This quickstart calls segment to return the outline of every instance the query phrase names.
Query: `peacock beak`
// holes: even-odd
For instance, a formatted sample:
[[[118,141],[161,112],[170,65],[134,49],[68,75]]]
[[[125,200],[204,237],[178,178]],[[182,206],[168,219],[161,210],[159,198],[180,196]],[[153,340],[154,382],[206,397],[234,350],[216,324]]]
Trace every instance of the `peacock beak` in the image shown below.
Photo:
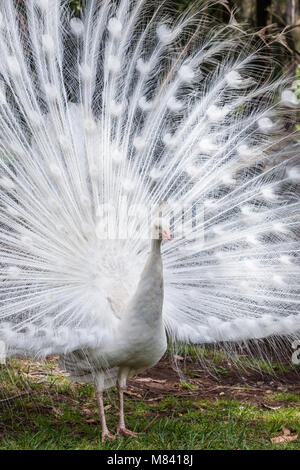
[[[167,229],[163,229],[165,230],[162,230],[162,238],[164,239],[171,240],[171,236],[169,231]]]

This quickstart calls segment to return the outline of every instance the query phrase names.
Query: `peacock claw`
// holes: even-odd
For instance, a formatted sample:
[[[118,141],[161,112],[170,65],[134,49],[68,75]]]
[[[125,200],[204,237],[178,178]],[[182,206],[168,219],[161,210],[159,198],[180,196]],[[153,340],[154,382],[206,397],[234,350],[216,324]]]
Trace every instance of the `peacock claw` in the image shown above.
[[[136,438],[138,437],[138,433],[136,433],[127,429],[128,428],[121,427],[117,427],[117,435],[121,435],[125,437],[132,437]]]
[[[116,437],[116,436],[107,431],[101,433],[101,442],[104,443],[106,439],[110,440],[114,440]]]

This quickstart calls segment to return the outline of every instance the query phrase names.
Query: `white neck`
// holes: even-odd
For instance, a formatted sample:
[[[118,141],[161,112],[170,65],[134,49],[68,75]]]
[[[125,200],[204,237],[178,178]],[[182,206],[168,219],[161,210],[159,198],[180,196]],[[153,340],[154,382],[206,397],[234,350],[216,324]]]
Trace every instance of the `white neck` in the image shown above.
[[[152,256],[157,255],[161,258],[161,246],[162,241],[161,237],[160,239],[152,239],[151,244],[151,249],[150,254],[148,260],[149,262],[149,258],[150,260]],[[147,263],[146,264],[147,266]]]
[[[132,300],[133,309],[140,318],[147,323],[151,323],[158,322],[162,318],[163,295],[163,268],[161,254],[161,239],[153,239],[151,245],[151,250],[139,281],[136,292]]]

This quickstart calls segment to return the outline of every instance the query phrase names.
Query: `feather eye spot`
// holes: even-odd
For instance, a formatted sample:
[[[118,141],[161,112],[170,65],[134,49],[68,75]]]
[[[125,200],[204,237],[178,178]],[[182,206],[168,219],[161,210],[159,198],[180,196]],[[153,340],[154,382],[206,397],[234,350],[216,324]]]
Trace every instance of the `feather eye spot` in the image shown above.
[[[144,76],[149,74],[151,71],[153,67],[151,61],[145,62],[142,58],[138,58],[136,68],[140,74]]]
[[[181,27],[180,29],[179,27],[172,30],[165,24],[161,24],[163,25],[158,26],[156,31],[159,40],[163,45],[167,45],[174,41],[178,35],[181,31]]]
[[[109,20],[107,29],[113,38],[118,38],[118,40],[121,36],[123,26],[121,22],[115,17],[114,17]]]
[[[160,169],[156,168],[154,168],[150,171],[149,176],[149,178],[155,183],[159,182],[163,177],[163,173]]]
[[[86,63],[84,64],[79,65],[79,71],[81,79],[85,82],[88,82],[92,80],[92,71],[91,67],[87,64]]]
[[[8,277],[12,279],[16,279],[20,277],[21,273],[22,272],[20,268],[16,266],[9,266],[7,269],[7,273]]]
[[[13,154],[18,156],[20,157],[24,157],[25,155],[25,150],[19,142],[10,142],[8,145],[8,146],[10,150]]]
[[[285,255],[281,255],[279,258],[280,263],[284,264],[285,265],[289,265],[293,264],[293,260],[292,260],[291,256]]]
[[[220,122],[224,120],[227,115],[230,111],[230,107],[228,106],[219,107],[215,105],[210,105],[212,106],[209,106],[206,112],[206,114],[211,122]]]
[[[177,143],[177,140],[175,136],[170,133],[166,133],[163,137],[162,139],[165,146],[171,149],[176,147]]]
[[[189,176],[192,180],[197,178],[199,175],[200,168],[197,166],[193,164],[188,164],[190,165],[186,165],[184,168],[185,173]]]
[[[278,274],[274,274],[272,277],[272,279],[275,285],[279,287],[283,287],[287,284],[286,283],[283,276],[282,276]]]
[[[275,233],[284,234],[288,234],[289,232],[288,228],[284,225],[284,223],[277,221],[279,222],[275,222],[272,224],[272,228]]]
[[[0,185],[7,190],[12,190],[16,188],[16,186],[14,182],[8,177],[4,176],[5,177],[0,178]]]
[[[227,171],[223,171],[222,178],[221,176],[221,181],[224,185],[228,186],[232,186],[232,185],[236,184],[236,180],[233,176],[231,172]]]
[[[6,60],[7,66],[10,74],[15,78],[19,78],[21,75],[21,68],[18,61],[16,57],[12,55],[11,55],[6,58]]]
[[[32,127],[32,128],[37,129],[41,126],[42,121],[40,116],[37,112],[33,111],[28,111],[30,112],[27,112],[28,121],[29,121]]]
[[[199,150],[205,154],[206,155],[211,155],[218,150],[218,146],[213,142],[212,138],[208,137],[203,137],[199,142]]]
[[[296,108],[300,105],[300,101],[297,97],[294,91],[288,89],[283,91],[281,95],[281,104],[284,106],[292,108]]]
[[[296,167],[291,167],[287,168],[286,172],[287,176],[288,179],[293,183],[298,183],[300,180],[300,166]]]
[[[171,96],[168,100],[167,104],[167,108],[171,111],[173,112],[177,112],[181,110],[183,107],[183,103],[174,96]]]
[[[109,111],[112,116],[117,117],[121,116],[125,108],[125,105],[122,103],[117,103],[116,101],[112,100],[111,99],[109,106]]]
[[[277,198],[277,196],[274,191],[274,188],[266,186],[266,187],[261,188],[261,194],[263,198],[267,201],[275,201]]]
[[[62,150],[66,152],[71,151],[72,147],[72,143],[68,137],[64,135],[62,135],[58,137],[58,141],[60,146]]]
[[[90,117],[88,117],[83,120],[83,126],[87,134],[92,134],[97,130],[97,126],[96,123],[94,119]]]
[[[279,129],[279,124],[278,122],[274,122],[268,117],[263,117],[265,118],[260,118],[258,121],[258,127],[261,132],[266,134],[274,132],[274,131]]]
[[[84,30],[84,23],[78,18],[72,18],[70,21],[70,27],[72,32],[76,37],[80,37],[83,34]]]
[[[142,111],[147,112],[152,110],[154,106],[154,105],[153,101],[147,100],[145,96],[142,96],[139,100],[138,104]]]
[[[17,211],[14,207],[8,206],[7,205],[6,210],[9,214],[11,216],[16,218],[17,217],[20,215],[18,209]]]
[[[53,102],[57,100],[59,95],[58,91],[56,87],[50,83],[46,83],[44,86],[45,94],[48,100],[48,101]]]
[[[133,144],[135,148],[138,152],[143,151],[146,146],[146,140],[142,137],[140,136],[136,136],[133,141]]]
[[[111,73],[115,74],[119,72],[121,68],[121,63],[119,58],[113,55],[110,55],[107,60],[107,65],[108,69]]]
[[[117,166],[118,166],[124,161],[124,157],[121,151],[117,148],[112,148],[111,152],[111,156],[113,163]]]
[[[122,188],[124,192],[128,194],[129,193],[133,192],[135,188],[135,183],[132,179],[126,178],[124,178],[122,182]]]
[[[57,180],[61,180],[63,175],[62,176],[62,172],[58,165],[53,164],[49,167],[52,177]]]
[[[46,12],[49,7],[49,0],[35,0],[35,3],[36,5],[43,13]]]
[[[42,35],[42,46],[44,51],[49,55],[53,55],[55,51],[55,46],[53,38],[49,35],[45,34],[47,35]]]
[[[184,64],[179,68],[178,75],[181,81],[188,83],[192,82],[194,80],[195,76],[194,70],[193,69],[190,65]]]

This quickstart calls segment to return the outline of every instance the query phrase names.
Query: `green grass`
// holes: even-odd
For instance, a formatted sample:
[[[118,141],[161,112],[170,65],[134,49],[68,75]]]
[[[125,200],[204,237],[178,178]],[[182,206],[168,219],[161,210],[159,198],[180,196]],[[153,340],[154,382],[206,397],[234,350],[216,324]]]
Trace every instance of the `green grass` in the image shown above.
[[[136,439],[119,438],[111,443],[101,444],[98,422],[96,415],[97,411],[94,406],[95,422],[87,423],[86,418],[76,407],[62,403],[54,408],[48,402],[49,410],[46,414],[37,412],[37,402],[33,407],[28,400],[16,401],[8,416],[2,416],[2,426],[5,430],[2,434],[0,449],[176,449],[270,449],[274,447],[288,449],[300,449],[299,441],[274,446],[270,441],[271,437],[282,434],[282,429],[287,428],[300,434],[299,408],[293,406],[278,410],[266,411],[251,405],[243,405],[237,401],[220,400],[213,402],[203,401],[193,402],[189,400],[171,400],[167,399],[156,405],[147,405],[141,400],[127,400],[127,422],[130,428],[142,434]],[[112,429],[117,425],[114,410],[109,409],[107,413],[109,427]],[[148,423],[156,417],[147,431],[143,432]],[[47,401],[44,397],[39,405],[47,406]]]
[[[272,395],[268,395],[269,400],[270,399],[288,402],[294,403],[298,403],[296,404],[300,405],[300,396],[289,393],[285,393],[279,392],[281,393],[275,393]],[[300,415],[300,409],[299,411],[299,417]]]
[[[227,355],[225,351],[214,347],[208,348],[201,345],[196,345],[176,344],[176,351],[172,345],[168,345],[168,353],[171,354],[175,353],[181,355],[184,359],[188,358],[194,361],[199,361],[204,366],[206,366],[217,375],[220,376],[228,375],[230,371],[227,366],[228,362],[230,362],[232,368],[236,367],[237,370],[248,369],[255,370],[272,375],[280,375],[292,371],[295,367],[291,364],[281,363],[264,358],[254,357],[239,354],[232,349]]]
[[[38,375],[39,381],[31,372],[30,363],[21,365],[17,360],[8,369],[3,368],[0,374],[0,399],[11,396],[23,390],[25,381],[30,388],[29,394],[7,402],[0,402],[0,449],[78,449],[82,450],[95,449],[232,449],[300,449],[300,438],[293,442],[282,444],[272,444],[271,438],[282,434],[283,428],[288,428],[291,432],[300,434],[300,421],[299,396],[286,393],[277,393],[271,396],[273,400],[288,401],[289,405],[274,409],[270,409],[233,400],[218,399],[214,401],[198,400],[168,396],[156,402],[148,401],[147,394],[140,398],[126,396],[125,404],[128,429],[141,433],[137,439],[118,438],[112,442],[101,444],[98,412],[92,388],[89,384],[71,384],[56,372],[52,362],[40,368],[48,371],[51,375]],[[108,425],[112,432],[116,427],[117,415],[115,405],[115,390],[108,392],[107,401],[108,408],[106,412]],[[188,389],[185,383],[181,382],[182,390]]]

